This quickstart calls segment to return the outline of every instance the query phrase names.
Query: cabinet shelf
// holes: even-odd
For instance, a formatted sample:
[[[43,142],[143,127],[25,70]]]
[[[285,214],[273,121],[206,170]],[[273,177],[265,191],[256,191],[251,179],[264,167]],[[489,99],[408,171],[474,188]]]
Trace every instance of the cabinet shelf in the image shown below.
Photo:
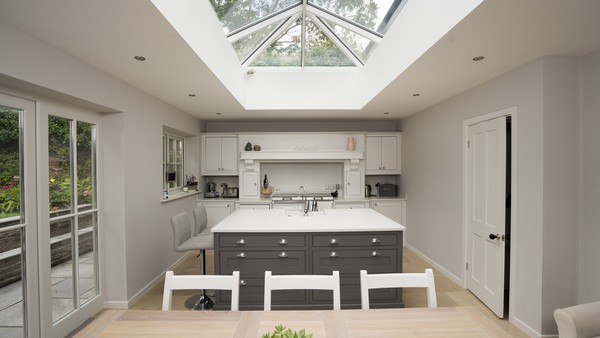
[[[351,151],[329,152],[266,152],[261,151],[257,152],[241,152],[241,160],[360,160],[364,158],[364,155],[362,151]]]

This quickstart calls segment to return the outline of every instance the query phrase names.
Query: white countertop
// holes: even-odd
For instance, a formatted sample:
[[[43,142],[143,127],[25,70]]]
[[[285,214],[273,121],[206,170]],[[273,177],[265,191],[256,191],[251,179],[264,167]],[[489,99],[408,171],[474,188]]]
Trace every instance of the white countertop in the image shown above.
[[[216,233],[239,232],[353,232],[380,231],[404,231],[405,227],[394,221],[371,209],[360,209],[326,209],[315,212],[310,212],[306,215],[301,212],[292,212],[281,209],[257,210],[237,210],[213,227],[211,231]]]

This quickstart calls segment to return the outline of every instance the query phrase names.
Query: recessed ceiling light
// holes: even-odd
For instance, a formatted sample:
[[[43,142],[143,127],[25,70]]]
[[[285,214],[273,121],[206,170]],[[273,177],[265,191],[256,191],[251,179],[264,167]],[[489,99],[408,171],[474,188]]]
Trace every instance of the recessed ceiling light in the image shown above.
[[[415,93],[411,95],[414,97],[419,97],[420,95],[420,93]]]
[[[138,61],[146,61],[146,58],[143,56],[142,56],[136,55],[138,56],[134,56],[134,59]]]
[[[219,116],[223,114],[219,112],[215,114],[218,115],[219,115]]]
[[[196,97],[196,94],[191,93],[187,95],[190,97]]]
[[[382,114],[386,115],[389,115],[389,112],[385,112]]]
[[[475,57],[471,60],[476,61],[480,61],[484,59],[486,57],[482,56],[479,56]]]

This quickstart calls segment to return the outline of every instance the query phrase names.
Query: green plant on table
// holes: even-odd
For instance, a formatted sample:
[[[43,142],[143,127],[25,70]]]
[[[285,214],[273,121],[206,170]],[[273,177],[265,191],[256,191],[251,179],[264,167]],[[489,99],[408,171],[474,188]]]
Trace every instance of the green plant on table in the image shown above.
[[[281,324],[275,327],[275,331],[272,333],[268,332],[261,337],[264,338],[312,338],[313,334],[306,334],[304,329],[301,330],[297,332],[290,329],[285,329],[287,328],[282,325]]]

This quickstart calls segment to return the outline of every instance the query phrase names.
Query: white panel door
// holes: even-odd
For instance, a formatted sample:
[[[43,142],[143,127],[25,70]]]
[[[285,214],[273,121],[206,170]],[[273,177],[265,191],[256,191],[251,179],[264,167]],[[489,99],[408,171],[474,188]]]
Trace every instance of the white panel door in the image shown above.
[[[469,127],[469,144],[467,152],[467,172],[468,186],[467,191],[468,251],[467,261],[468,265],[467,282],[467,287],[491,309],[498,317],[503,318],[504,314],[504,297],[505,225],[506,159],[506,118],[502,117],[492,120],[483,122]]]

